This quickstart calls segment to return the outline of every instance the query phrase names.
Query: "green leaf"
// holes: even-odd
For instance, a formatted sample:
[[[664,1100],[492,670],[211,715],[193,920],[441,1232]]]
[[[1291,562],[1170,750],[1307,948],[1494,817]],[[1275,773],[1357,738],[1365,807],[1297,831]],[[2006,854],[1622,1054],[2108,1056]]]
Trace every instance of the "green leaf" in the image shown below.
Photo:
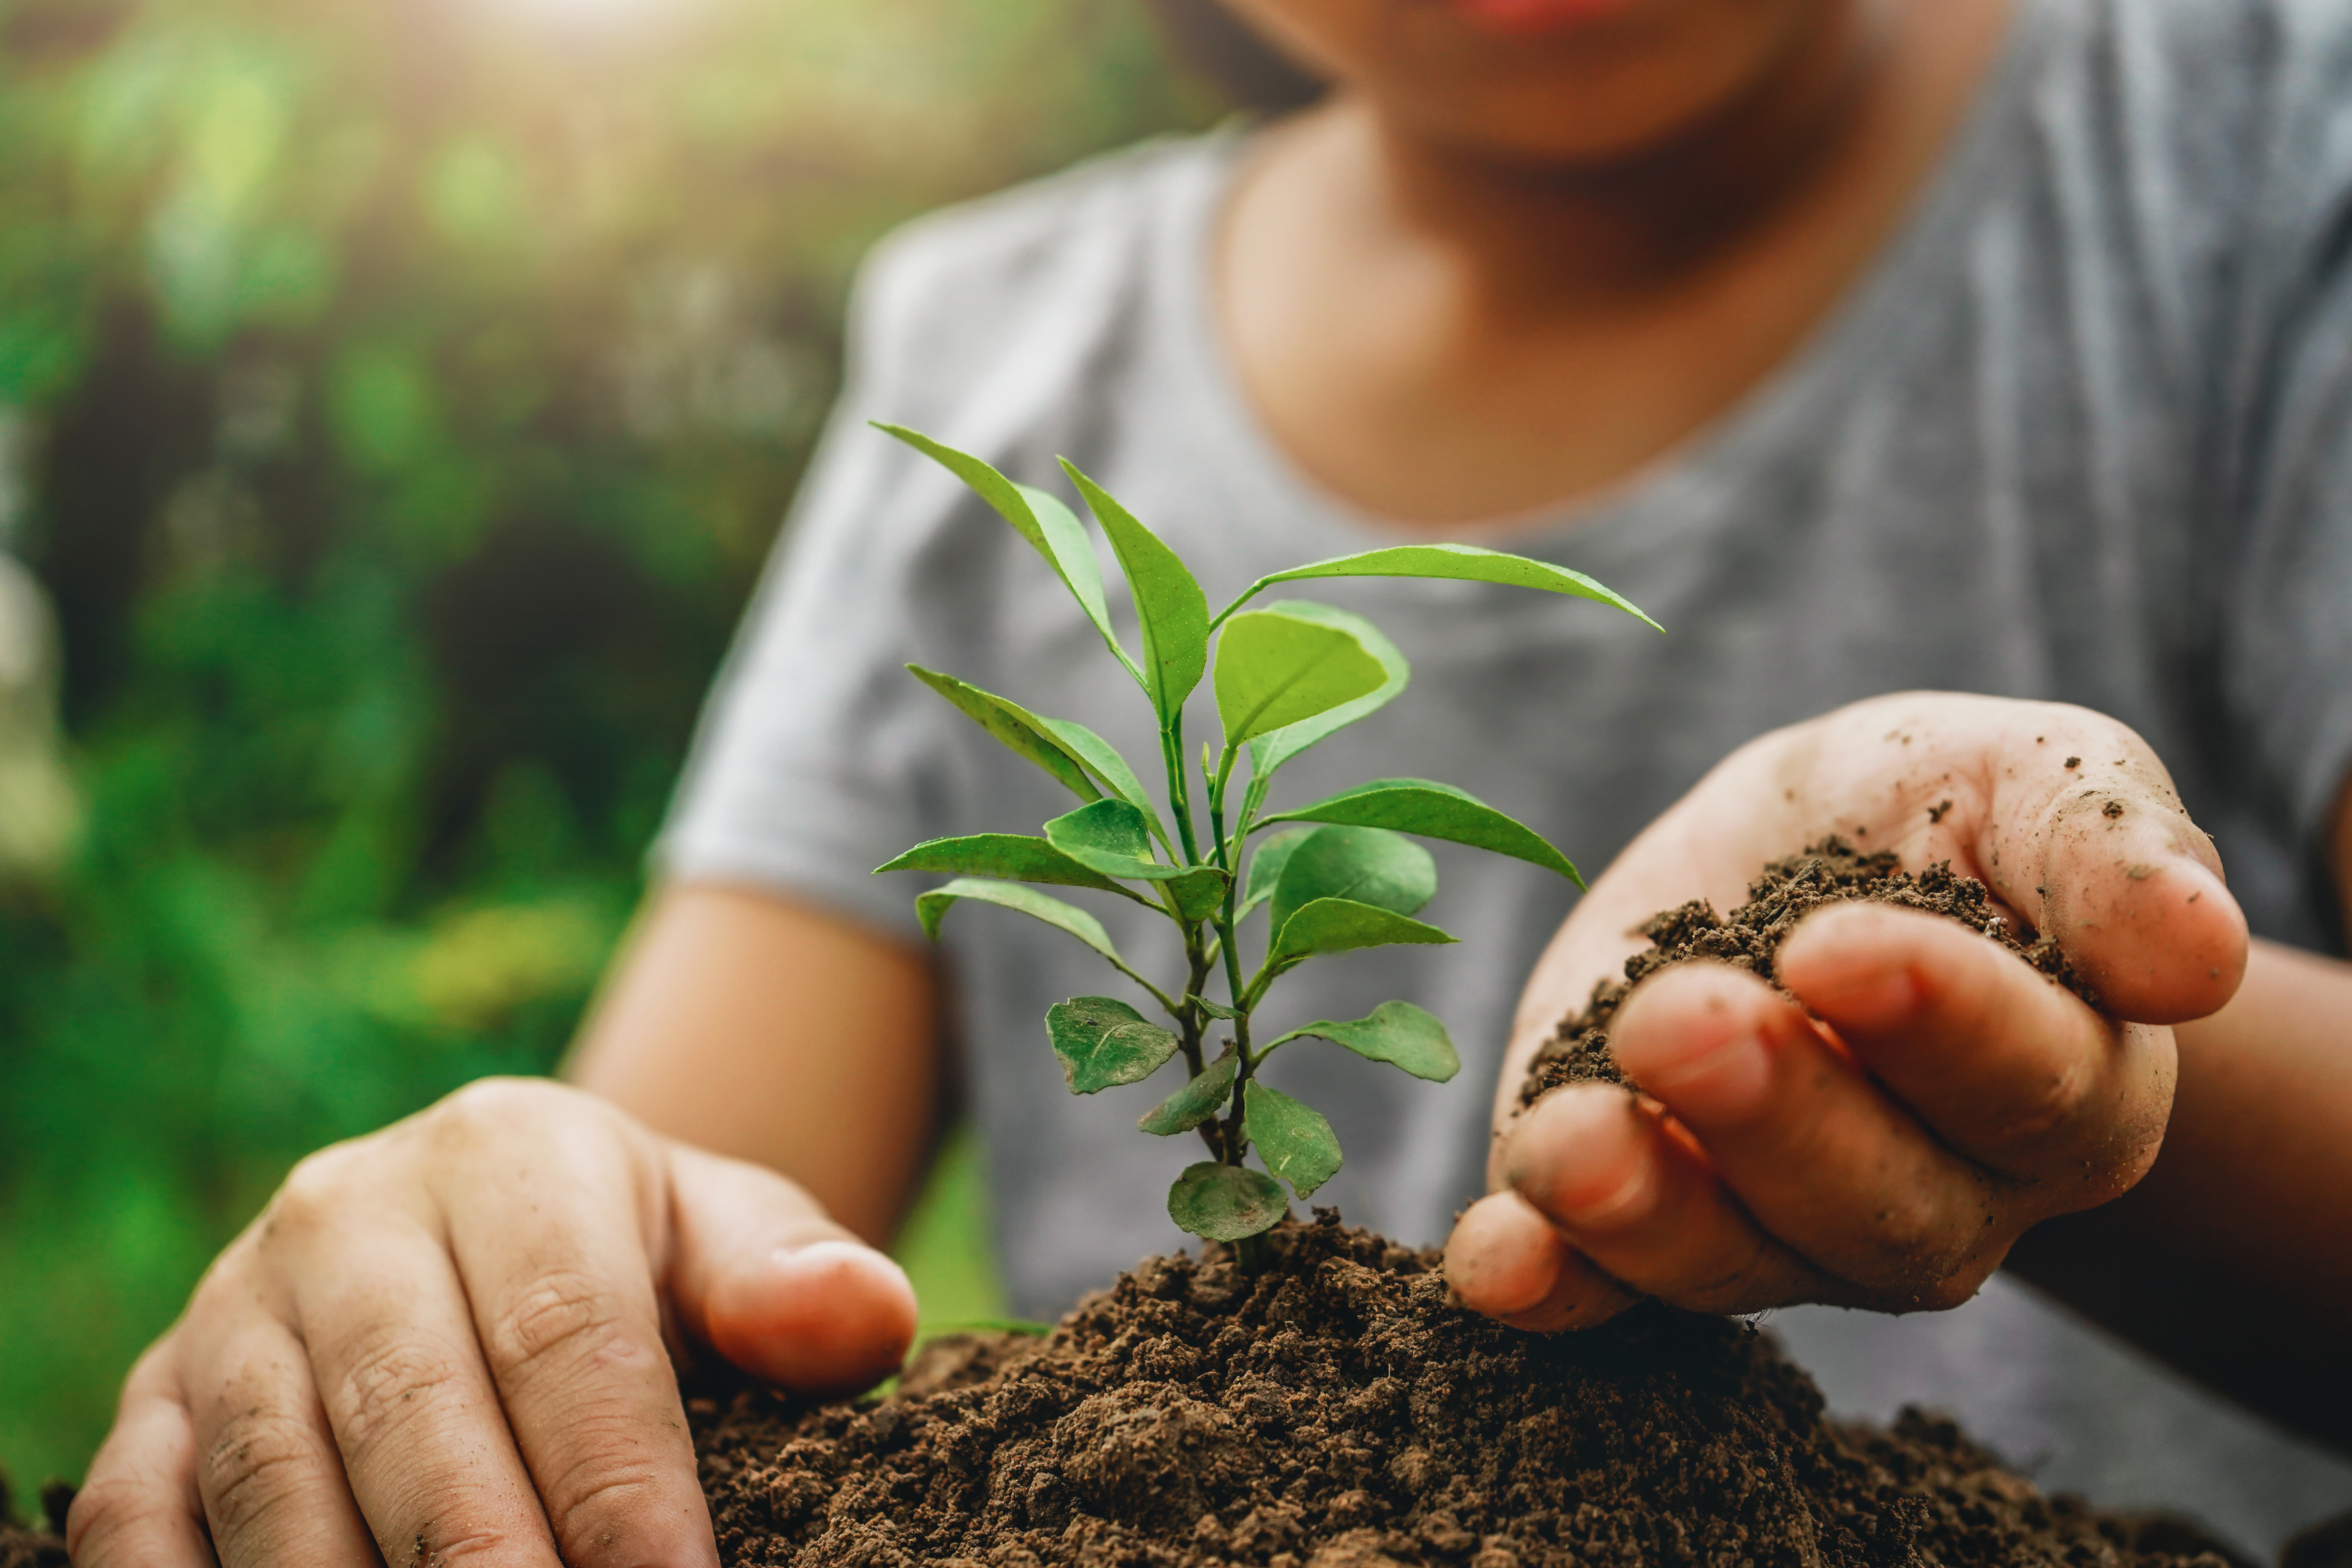
[[[1143,813],[1122,800],[1102,799],[1050,820],[1045,826],[1045,836],[1057,848],[1111,875],[1139,877],[1171,876],[1184,868],[1153,864]]]
[[[1167,879],[1167,885],[1180,914],[1187,922],[1206,920],[1223,905],[1229,880],[1225,873],[1214,867],[1199,867]]]
[[[1159,1136],[1169,1136],[1191,1131],[1217,1115],[1230,1096],[1239,1058],[1230,1047],[1227,1051],[1136,1123],[1139,1130]]]
[[[945,913],[958,900],[971,899],[1018,910],[1059,928],[1120,965],[1125,966],[1100,921],[1087,912],[1052,897],[1015,883],[961,877],[940,888],[925,892],[917,898],[918,917],[927,935],[936,942]]]
[[[1288,760],[1332,732],[1379,710],[1406,687],[1411,668],[1402,655],[1386,637],[1363,617],[1311,601],[1284,600],[1263,606],[1267,610],[1300,616],[1350,632],[1387,672],[1383,684],[1372,692],[1317,715],[1253,739],[1250,743],[1254,779],[1267,780]]]
[[[1239,1018],[1241,1015],[1234,1009],[1196,994],[1188,994],[1184,1000],[1194,1005],[1207,1016],[1228,1021]]]
[[[1103,1089],[1142,1081],[1176,1055],[1181,1044],[1175,1033],[1149,1022],[1128,1003],[1102,996],[1080,996],[1053,1005],[1046,1016],[1052,1047],[1062,1065],[1067,1087],[1075,1094],[1092,1094]]]
[[[1306,904],[1280,928],[1268,962],[1286,964],[1307,957],[1388,944],[1446,944],[1458,940],[1439,929],[1378,907],[1341,899],[1327,898]]]
[[[1245,1087],[1244,1128],[1269,1172],[1289,1183],[1298,1197],[1304,1200],[1338,1173],[1343,1159],[1334,1132],[1326,1118],[1303,1103],[1253,1079]]]
[[[1105,530],[1129,585],[1138,610],[1142,645],[1143,679],[1163,728],[1171,724],[1205,670],[1209,626],[1206,596],[1175,552],[1066,458],[1060,464]]]
[[[1263,816],[1259,825],[1293,821],[1376,826],[1453,841],[1517,858],[1560,874],[1582,888],[1585,884],[1574,866],[1539,835],[1453,785],[1410,778],[1372,781],[1307,805]]]
[[[1412,915],[1425,906],[1437,889],[1435,864],[1426,850],[1410,839],[1383,829],[1351,826],[1321,826],[1310,830],[1287,857],[1272,893],[1268,929],[1280,932],[1296,911],[1318,899],[1334,898],[1371,905],[1402,915]]]
[[[1280,582],[1349,576],[1390,576],[1476,581],[1560,593],[1612,605],[1658,629],[1656,623],[1627,600],[1589,576],[1556,565],[1475,546],[1452,542],[1392,546],[1316,563],[1273,574],[1257,581],[1216,618],[1220,623],[1264,589]]]
[[[1457,1074],[1460,1065],[1459,1056],[1442,1021],[1407,1001],[1391,1001],[1381,1004],[1366,1018],[1346,1021],[1318,1020],[1277,1037],[1261,1047],[1260,1058],[1289,1040],[1309,1037],[1328,1039],[1371,1060],[1392,1063],[1414,1077],[1443,1083]]]
[[[911,664],[905,668],[1013,751],[1035,763],[1086,802],[1101,798],[1080,759],[1071,753],[1046,730],[1046,723],[1011,701],[948,675]]]
[[[1130,804],[1144,814],[1150,832],[1165,847],[1171,842],[1142,783],[1119,752],[1097,734],[1075,721],[1041,718],[1034,721],[1061,747],[1080,762],[1109,794]]]
[[[1218,644],[1213,689],[1228,746],[1326,712],[1377,690],[1387,680],[1387,671],[1350,631],[1306,617],[1269,609],[1244,613],[1227,622]]]
[[[877,421],[873,426],[928,456],[957,476],[1011,524],[1055,569],[1119,661],[1141,682],[1143,675],[1118,643],[1110,625],[1100,574],[1092,542],[1074,514],[1048,493],[1012,481],[983,460],[906,427]]]
[[[908,870],[996,878],[1015,881],[1073,886],[1121,892],[1126,889],[1059,851],[1044,838],[1011,834],[987,834],[925,841],[876,869],[876,873]]]
[[[1171,1220],[1186,1232],[1212,1240],[1232,1242],[1262,1233],[1279,1222],[1288,1211],[1287,1199],[1279,1184],[1260,1171],[1207,1161],[1189,1166],[1171,1187],[1167,1208]]]
[[[1293,827],[1262,841],[1251,855],[1244,900],[1235,912],[1236,922],[1261,903],[1269,899],[1288,859],[1302,841],[1317,829],[1307,827]]]
[[[1143,814],[1122,800],[1102,799],[1045,824],[1045,837],[1052,846],[1082,865],[1106,877],[1166,882],[1181,913],[1189,921],[1198,921],[1222,903],[1228,878],[1216,868],[1162,864],[1152,859]]]

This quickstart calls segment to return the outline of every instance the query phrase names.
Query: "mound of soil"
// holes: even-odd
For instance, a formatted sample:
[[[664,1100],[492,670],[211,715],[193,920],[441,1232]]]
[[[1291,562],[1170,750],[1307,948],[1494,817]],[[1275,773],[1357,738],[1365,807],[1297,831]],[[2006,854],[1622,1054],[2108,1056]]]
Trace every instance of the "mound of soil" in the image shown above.
[[[2240,1560],[2186,1520],[2102,1513],[2070,1497],[2046,1498],[1941,1418],[1909,1411],[1888,1431],[1830,1422],[1813,1384],[1749,1324],[1646,1304],[1596,1330],[1544,1338],[1503,1328],[1452,1305],[1433,1253],[1407,1250],[1323,1211],[1272,1233],[1270,1267],[1244,1276],[1226,1248],[1150,1260],[1079,1305],[1048,1338],[978,1334],[932,1342],[887,1400],[816,1406],[760,1388],[710,1391],[687,1405],[725,1564],[822,1568],[2011,1568],[2234,1567]],[[2088,998],[2053,943],[2014,932],[1980,884],[1939,867],[1913,877],[1832,838],[1770,867],[1727,921],[1701,902],[1659,915],[1644,929],[1654,942],[1539,1054],[1525,1098],[1579,1078],[1624,1081],[1607,1054],[1607,1022],[1633,981],[1681,957],[1720,958],[1770,979],[1777,945],[1806,910],[1857,896],[1931,910],[1985,931]],[[54,1540],[0,1531],[0,1568],[56,1568],[65,1561]]]
[[[1814,1386],[1748,1324],[1645,1305],[1595,1331],[1544,1338],[1503,1328],[1451,1305],[1434,1255],[1403,1249],[1323,1211],[1274,1232],[1275,1265],[1246,1278],[1225,1254],[1154,1258],[1085,1302],[1043,1342],[991,1338],[935,1346],[888,1401],[816,1408],[754,1389],[688,1405],[725,1563],[807,1567],[1204,1568],[1225,1563],[1275,1568],[1602,1568],[2067,1564],[2078,1568],[2231,1561],[2191,1525],[2103,1515],[2071,1499],[2046,1499],[1943,1420],[1911,1412],[1887,1433],[1829,1423]]]
[[[972,1339],[936,1348],[886,1403],[814,1409],[754,1390],[690,1405],[725,1563],[734,1564],[1083,1568],[1457,1568],[1846,1565],[2222,1563],[2225,1550],[2184,1521],[2101,1515],[2076,1500],[2046,1499],[1941,1419],[1910,1413],[1889,1433],[1831,1424],[1811,1384],[1748,1325],[1647,1304],[1597,1330],[1545,1339],[1501,1328],[1452,1305],[1433,1256],[1401,1248],[1318,1210],[1317,1223],[1275,1233],[1276,1266],[1249,1278],[1223,1252],[1153,1259],[1084,1304],[1045,1342]],[[1727,921],[1702,901],[1658,915],[1643,930],[1654,942],[1540,1053],[1523,1098],[1580,1078],[1625,1081],[1607,1052],[1606,1024],[1633,983],[1669,962],[1714,957],[1770,978],[1777,946],[1806,910],[1854,897],[1933,910],[1984,931],[2087,997],[2053,943],[2014,932],[1980,883],[1939,867],[1911,877],[1889,852],[1864,856],[1832,838],[1769,867]]]
[[[1724,918],[1704,899],[1656,914],[1638,928],[1654,944],[1626,960],[1623,979],[1601,981],[1584,1010],[1563,1023],[1534,1060],[1520,1096],[1523,1106],[1563,1083],[1583,1080],[1627,1081],[1608,1051],[1607,1025],[1634,984],[1674,963],[1703,958],[1722,962],[1774,981],[1774,959],[1781,943],[1802,916],[1826,904],[1853,900],[1884,902],[1946,916],[1985,934],[2096,1008],[2099,1000],[2087,982],[2076,974],[2056,940],[2014,925],[1980,880],[1953,872],[1945,861],[1915,875],[1902,871],[1892,850],[1863,854],[1833,835],[1791,857],[1770,862],[1748,889],[1748,900]]]

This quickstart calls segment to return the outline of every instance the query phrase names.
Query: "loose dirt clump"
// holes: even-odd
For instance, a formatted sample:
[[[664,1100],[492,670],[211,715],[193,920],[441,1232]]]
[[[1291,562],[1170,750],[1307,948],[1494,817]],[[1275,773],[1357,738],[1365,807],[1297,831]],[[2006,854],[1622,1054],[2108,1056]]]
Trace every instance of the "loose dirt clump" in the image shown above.
[[[71,1488],[58,1482],[43,1489],[41,1500],[49,1532],[26,1531],[16,1527],[10,1485],[5,1472],[0,1472],[0,1568],[68,1568],[68,1561],[61,1538],[66,1512],[73,1495]]]
[[[1675,963],[1706,958],[1746,969],[1770,982],[1779,946],[1805,914],[1830,903],[1858,900],[1894,904],[1946,916],[1985,934],[2096,1008],[2095,992],[2074,971],[2054,938],[2015,928],[1984,884],[1939,862],[1915,875],[1902,871],[1892,850],[1862,854],[1834,835],[1768,866],[1749,886],[1748,900],[1724,918],[1704,899],[1657,913],[1638,929],[1654,944],[1625,961],[1623,979],[1601,981],[1583,1011],[1566,1021],[1535,1058],[1520,1096],[1523,1106],[1561,1084],[1584,1080],[1627,1081],[1607,1048],[1607,1025],[1635,983]]]
[[[2068,1564],[2073,1568],[2224,1562],[2194,1530],[2103,1516],[2069,1499],[2046,1499],[1941,1419],[1909,1413],[1888,1433],[1831,1424],[1811,1383],[1748,1324],[1645,1304],[1601,1329],[1548,1338],[1506,1329],[1452,1305],[1434,1255],[1400,1247],[1324,1212],[1273,1232],[1274,1266],[1247,1278],[1223,1252],[1154,1258],[1080,1305],[1047,1340],[970,1339],[936,1348],[889,1400],[815,1407],[758,1389],[688,1405],[725,1563],[804,1567],[1202,1568],[1603,1568]]]

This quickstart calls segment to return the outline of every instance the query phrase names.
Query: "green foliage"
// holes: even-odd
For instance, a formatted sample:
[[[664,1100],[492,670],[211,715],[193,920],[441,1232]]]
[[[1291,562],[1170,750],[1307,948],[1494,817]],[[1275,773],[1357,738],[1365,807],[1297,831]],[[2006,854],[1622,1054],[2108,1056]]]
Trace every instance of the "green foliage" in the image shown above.
[[[1640,612],[1592,580],[1551,565],[1463,545],[1401,545],[1265,577],[1212,621],[1201,586],[1166,542],[1072,464],[1061,466],[1108,536],[1138,612],[1143,660],[1130,659],[1110,631],[1090,541],[1065,530],[1050,496],[1015,484],[982,460],[898,426],[879,426],[967,480],[1058,573],[1153,705],[1172,841],[1134,770],[1089,731],[1047,720],[927,670],[915,671],[1021,754],[1066,784],[1074,759],[1111,793],[1044,824],[1044,840],[1005,834],[933,841],[881,868],[963,874],[916,900],[919,920],[935,941],[946,909],[962,897],[999,903],[1054,924],[1102,953],[1140,984],[1175,1026],[1163,1028],[1114,998],[1082,996],[1054,1005],[1047,1035],[1074,1093],[1140,1081],[1181,1055],[1189,1079],[1136,1123],[1156,1137],[1196,1131],[1213,1157],[1187,1167],[1169,1192],[1170,1217],[1194,1236],[1239,1245],[1245,1264],[1260,1256],[1260,1237],[1287,1212],[1281,1181],[1305,1199],[1341,1168],[1339,1139],[1322,1114],[1256,1077],[1273,1049],[1292,1039],[1316,1036],[1433,1082],[1453,1078],[1460,1059],[1442,1023],[1410,1002],[1388,1001],[1362,1020],[1315,1022],[1254,1046],[1255,1016],[1279,977],[1313,958],[1388,944],[1449,944],[1456,939],[1413,917],[1437,891],[1434,860],[1402,833],[1452,840],[1528,860],[1575,880],[1575,867],[1533,831],[1454,787],[1418,780],[1381,780],[1285,813],[1262,810],[1276,770],[1300,751],[1390,701],[1409,679],[1404,657],[1361,616],[1308,601],[1281,601],[1250,611],[1239,606],[1271,583],[1316,576],[1382,575],[1456,578],[1545,589]],[[1165,991],[1129,968],[1092,915],[1013,882],[973,879],[973,873],[1106,888],[1166,915],[1183,941],[1187,975]],[[1224,739],[1223,752],[1203,752],[1206,840],[1196,815],[1183,740],[1184,700],[1209,673]],[[1262,903],[1270,905],[1261,963],[1244,981],[1240,921]],[[1237,886],[1244,843],[1261,826],[1307,822],[1261,841]],[[1212,973],[1223,967],[1226,1000],[1204,995]],[[1246,752],[1249,781],[1237,800],[1230,790]],[[1228,1032],[1213,1059],[1208,1037],[1220,1025]],[[1266,1171],[1243,1163],[1254,1147]]]
[[[1192,1131],[1219,1113],[1231,1095],[1239,1061],[1238,1055],[1229,1047],[1213,1063],[1138,1121],[1139,1129],[1160,1137]]]
[[[1437,881],[1434,863],[1427,852],[1407,838],[1378,828],[1335,826],[1311,829],[1296,841],[1284,859],[1269,901],[1269,928],[1284,931],[1291,917],[1315,900],[1329,898],[1350,900],[1409,916],[1417,912],[1434,896]]]
[[[1117,892],[1122,890],[1104,875],[1073,859],[1046,839],[1020,835],[987,834],[932,840],[920,844],[879,868],[876,871],[912,870],[1056,885],[1076,886]]]
[[[1338,1043],[1368,1059],[1393,1064],[1412,1075],[1431,1081],[1449,1081],[1460,1068],[1459,1056],[1443,1023],[1428,1012],[1404,1001],[1381,1003],[1367,1018],[1346,1021],[1319,1020],[1297,1028],[1268,1041],[1260,1052],[1262,1058],[1289,1039],[1318,1037]]]
[[[1626,600],[1588,576],[1556,565],[1465,544],[1439,543],[1394,546],[1293,568],[1261,578],[1218,616],[1220,623],[1265,588],[1284,582],[1351,576],[1389,576],[1472,581],[1561,593],[1612,605],[1656,628],[1656,623]]]
[[[1580,875],[1567,858],[1533,831],[1454,786],[1422,780],[1392,779],[1370,782],[1311,805],[1268,815],[1260,823],[1312,822],[1375,827],[1450,840],[1528,861],[1556,872],[1582,887]]]
[[[1259,1235],[1279,1222],[1288,1209],[1281,1185],[1269,1175],[1244,1166],[1209,1161],[1188,1165],[1171,1187],[1167,1206],[1170,1216],[1183,1230],[1211,1240],[1240,1242]]]
[[[1101,792],[1093,784],[1080,757],[1052,733],[1046,724],[1017,705],[950,677],[910,664],[907,669],[1017,754],[1044,769],[1085,802],[1099,799]]]
[[[1387,671],[1349,628],[1291,613],[1269,610],[1247,612],[1229,621],[1220,640],[1215,681],[1217,703],[1228,750],[1261,735],[1316,718],[1376,692],[1387,682]]]
[[[1066,1084],[1073,1093],[1090,1094],[1106,1088],[1142,1081],[1175,1057],[1180,1047],[1176,1034],[1148,1022],[1131,1005],[1108,997],[1084,996],[1055,1004],[1046,1015],[1050,1041],[1063,1067]]]
[[[64,632],[68,757],[87,829],[53,879],[0,893],[0,1461],[21,1480],[81,1473],[135,1352],[168,1324],[201,1270],[305,1151],[404,1116],[472,1077],[552,1065],[631,907],[693,718],[835,388],[842,300],[855,259],[895,222],[1144,134],[1208,124],[1221,109],[1170,77],[1134,8],[1065,0],[943,7],[919,0],[706,0],[690,6],[529,0],[417,6],[345,0],[26,0],[0,23],[0,536],[49,587]],[[1078,800],[1120,790],[1077,737],[1039,721],[1085,764]]]
[[[1138,611],[1143,652],[1141,679],[1163,727],[1176,723],[1183,702],[1205,671],[1209,627],[1206,596],[1177,555],[1076,467],[1064,458],[1061,465],[1105,530],[1129,584]]]
[[[1268,1172],[1288,1183],[1301,1199],[1308,1196],[1338,1173],[1343,1161],[1337,1139],[1327,1119],[1300,1101],[1255,1079],[1245,1087],[1245,1131],[1257,1148]]]

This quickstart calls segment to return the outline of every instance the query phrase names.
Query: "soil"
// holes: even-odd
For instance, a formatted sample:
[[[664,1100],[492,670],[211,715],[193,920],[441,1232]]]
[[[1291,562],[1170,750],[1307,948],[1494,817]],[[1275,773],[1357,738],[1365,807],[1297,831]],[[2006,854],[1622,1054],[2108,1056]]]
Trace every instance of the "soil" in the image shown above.
[[[887,1399],[815,1405],[759,1387],[702,1388],[687,1402],[724,1564],[815,1568],[2235,1568],[2245,1560],[2184,1518],[2101,1512],[2071,1497],[2046,1497],[1939,1416],[1907,1410],[1889,1430],[1829,1421],[1819,1392],[1752,1324],[1645,1303],[1597,1330],[1548,1337],[1505,1329],[1452,1304],[1434,1253],[1408,1250],[1320,1210],[1272,1232],[1269,1266],[1244,1276],[1227,1248],[1150,1259],[1080,1304],[1048,1337],[968,1333],[931,1342]],[[1933,910],[1986,931],[2087,998],[2053,944],[2014,932],[1979,884],[1938,867],[1913,877],[1832,839],[1769,867],[1727,921],[1701,902],[1659,915],[1644,930],[1654,941],[1539,1056],[1528,1095],[1578,1078],[1623,1080],[1606,1053],[1606,1024],[1633,981],[1679,957],[1717,957],[1769,978],[1777,944],[1805,910],[1854,896]],[[58,1568],[65,1560],[53,1540],[0,1530],[0,1568]],[[2294,1568],[2336,1568],[2341,1542],[2313,1532],[2318,1549]]]
[[[1404,1249],[1321,1211],[1273,1233],[1274,1266],[1245,1278],[1224,1252],[1154,1258],[1080,1305],[1047,1340],[972,1336],[932,1344],[888,1401],[814,1407],[758,1389],[688,1404],[725,1563],[821,1568],[1555,1568],[1994,1565],[2226,1564],[2239,1560],[2187,1521],[2102,1514],[2070,1498],[2045,1498],[1941,1418],[1907,1412],[1890,1432],[1830,1423],[1812,1384],[1749,1324],[1647,1304],[1597,1330],[1545,1338],[1506,1329],[1451,1305],[1435,1254]]]
[[[1638,928],[1654,944],[1625,961],[1623,979],[1599,983],[1583,1012],[1562,1023],[1550,1042],[1538,1053],[1521,1093],[1523,1106],[1563,1083],[1583,1080],[1627,1081],[1607,1049],[1607,1025],[1635,983],[1670,963],[1695,959],[1714,959],[1774,980],[1774,959],[1783,940],[1804,915],[1826,904],[1854,900],[1887,903],[1944,915],[1982,932],[2096,1008],[2096,993],[2074,971],[2055,940],[2018,925],[1980,880],[1953,872],[1945,861],[1914,875],[1902,871],[1892,850],[1863,854],[1834,835],[1771,864],[1748,887],[1748,900],[1723,918],[1704,899],[1660,912]]]
[[[73,1495],[72,1489],[58,1482],[43,1489],[40,1500],[47,1529],[44,1531],[17,1529],[10,1485],[5,1472],[0,1472],[0,1568],[68,1568],[68,1558],[62,1541],[66,1512]]]

